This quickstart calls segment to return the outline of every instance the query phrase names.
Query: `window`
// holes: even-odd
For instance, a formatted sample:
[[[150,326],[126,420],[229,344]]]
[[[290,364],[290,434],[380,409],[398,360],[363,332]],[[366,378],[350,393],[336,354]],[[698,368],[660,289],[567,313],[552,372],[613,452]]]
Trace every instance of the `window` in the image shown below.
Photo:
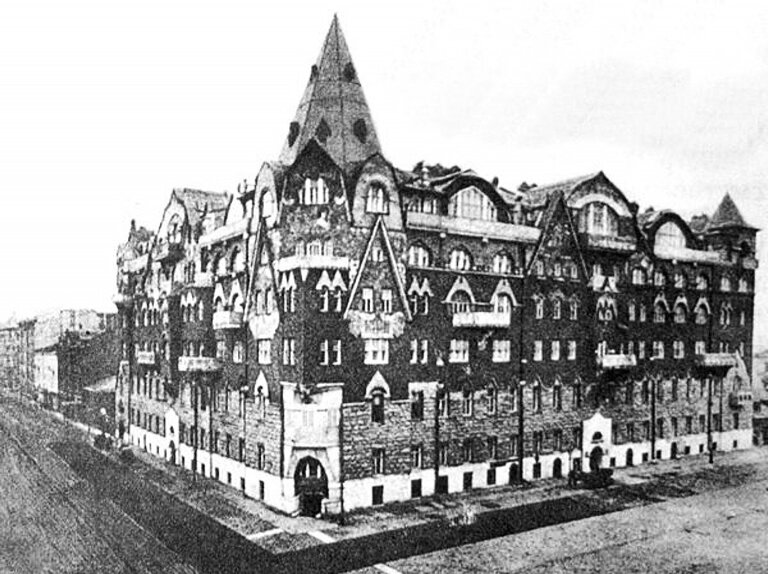
[[[570,320],[574,321],[578,320],[578,302],[574,301],[572,301],[570,305]]]
[[[604,203],[598,202],[592,202],[585,206],[581,211],[579,217],[579,227],[580,231],[596,235],[611,236],[617,236],[619,231],[619,219],[617,214],[611,207]]]
[[[438,410],[440,415],[444,416],[448,416],[450,413],[450,404],[449,395],[446,391],[442,390],[438,394]]]
[[[749,286],[747,278],[741,277],[738,282],[738,291],[742,293],[745,293],[749,291]]]
[[[562,388],[560,384],[556,383],[553,388],[553,406],[554,410],[558,411],[562,411]]]
[[[555,299],[553,303],[553,319],[558,320],[561,318],[561,306],[562,304],[560,299]]]
[[[580,382],[576,381],[573,386],[573,403],[576,408],[581,408],[582,404],[582,387]]]
[[[543,361],[543,341],[534,341],[534,345],[533,358],[534,361]]]
[[[267,365],[271,363],[271,339],[258,339],[257,342],[257,348],[258,364],[263,365]]]
[[[218,340],[216,343],[216,357],[221,360],[225,360],[227,356],[227,348],[226,341],[222,340]],[[192,353],[189,349],[187,354],[192,355]]]
[[[373,289],[369,287],[364,287],[362,291],[362,304],[363,308],[362,311],[366,313],[373,313],[374,311]]]
[[[555,340],[551,342],[551,360],[556,361],[560,359],[560,342],[559,340]]]
[[[364,360],[365,364],[388,364],[389,360],[389,340],[385,339],[365,339],[365,353]]]
[[[683,359],[685,355],[684,350],[684,341],[673,341],[673,355],[675,359]]]
[[[487,402],[488,400],[487,408],[487,412],[489,415],[493,415],[497,413],[498,407],[498,391],[496,387],[491,385],[487,390]]]
[[[664,286],[666,282],[666,277],[662,270],[657,270],[654,274],[654,285],[658,287],[662,287]]]
[[[686,322],[686,310],[684,305],[680,304],[675,306],[674,313],[674,319],[675,323],[681,324]]]
[[[535,299],[535,315],[536,319],[543,319],[544,315],[544,299],[538,295]]]
[[[326,313],[324,312],[329,312],[330,308],[330,291],[326,286],[320,291],[320,311]]]
[[[634,301],[633,301],[629,303],[628,308],[628,320],[633,323],[636,319],[636,305]]]
[[[658,303],[654,305],[654,323],[664,323],[666,318],[666,309],[662,303]]]
[[[540,412],[542,407],[541,400],[541,385],[537,382],[533,384],[532,393],[532,410],[535,412]]]
[[[644,323],[647,319],[647,312],[645,304],[641,304],[639,307],[639,321]]]
[[[372,448],[372,474],[383,474],[385,471],[385,449],[381,448]]]
[[[366,211],[370,213],[388,213],[388,203],[387,192],[384,185],[379,182],[372,182],[369,188],[366,203]]]
[[[675,288],[682,289],[686,287],[686,276],[681,272],[679,271],[674,274],[674,284]]]
[[[472,444],[471,439],[465,439],[462,443],[462,458],[463,462],[472,462]]]
[[[424,414],[424,391],[417,391],[412,393],[411,394],[411,418],[414,420],[423,420]]]
[[[641,286],[646,284],[646,274],[644,270],[639,268],[634,268],[632,274],[632,281],[633,285]]]
[[[474,409],[474,394],[472,390],[465,389],[462,394],[462,414],[465,416],[472,416]]]
[[[686,247],[685,235],[678,225],[672,222],[667,222],[658,228],[655,235],[655,246],[665,248],[682,248]]]
[[[375,423],[382,424],[384,423],[384,392],[380,389],[375,389],[372,394],[371,409],[371,421]]]
[[[576,341],[572,340],[571,339],[568,343],[567,359],[570,360],[575,360],[576,358]]]
[[[653,357],[657,359],[664,359],[664,341],[653,341]]]
[[[257,443],[257,470],[264,470],[266,466],[266,462],[265,445],[262,443]]]
[[[543,261],[539,259],[539,260],[536,261],[535,266],[535,274],[540,277],[544,276],[544,265]]]
[[[535,454],[541,453],[543,449],[543,431],[533,431],[533,450]]]
[[[487,438],[488,452],[488,458],[491,460],[496,460],[498,457],[498,437],[492,436]]]
[[[287,338],[283,340],[283,365],[289,365],[291,366],[296,365],[296,342],[294,338]]]
[[[425,340],[412,339],[410,343],[411,353],[410,363],[415,364],[420,363],[425,365],[428,361],[428,349],[429,341],[425,339]]]
[[[709,286],[709,281],[707,276],[703,274],[699,274],[697,278],[696,285],[697,289],[700,290],[707,290]]]
[[[497,220],[497,211],[495,206],[491,200],[483,193],[474,187],[468,187],[455,194],[450,198],[448,207],[450,215],[457,217],[476,219],[491,221]]]
[[[382,303],[382,312],[386,314],[392,313],[392,290],[387,288],[388,289],[382,289],[381,293]]]
[[[411,468],[418,469],[422,467],[423,454],[423,450],[422,445],[411,445],[410,449],[411,457]]]
[[[731,291],[731,282],[730,278],[726,276],[722,276],[720,282],[720,290],[724,292],[728,292]]]
[[[472,261],[470,253],[462,248],[456,248],[451,251],[449,267],[453,270],[462,271],[466,271],[472,269]]]
[[[426,247],[417,244],[409,247],[408,254],[408,262],[409,266],[426,267],[430,267],[431,259],[430,253]]]
[[[463,340],[453,339],[450,341],[449,360],[450,363],[467,363],[469,360],[469,340]]]
[[[708,313],[707,309],[705,305],[700,305],[695,309],[696,320],[696,324],[703,325],[708,322]]]
[[[243,363],[244,359],[244,345],[243,341],[235,341],[233,348],[233,362],[238,364]]]
[[[507,314],[511,312],[512,308],[512,300],[510,296],[502,293],[497,295],[494,300],[494,311],[497,313],[502,313]]]
[[[238,440],[238,459],[240,462],[244,462],[245,458],[245,439],[241,437]]]
[[[447,444],[440,444],[439,447],[438,453],[439,465],[448,465],[449,459],[449,453]],[[447,487],[446,490],[447,493]]]
[[[492,344],[492,361],[498,363],[505,362],[509,362],[511,358],[511,340],[494,340]]]
[[[625,386],[625,403],[629,405],[633,404],[634,400],[634,381],[628,381]]]
[[[323,339],[320,344],[320,355],[319,364],[325,366],[329,365],[329,355],[330,357],[329,348],[329,339]]]
[[[341,340],[337,339],[332,342],[332,354],[333,360],[332,358],[333,365],[341,365],[342,360]]]
[[[508,274],[512,273],[512,258],[506,253],[501,252],[495,255],[493,259],[493,264],[492,268],[494,273],[504,274]]]

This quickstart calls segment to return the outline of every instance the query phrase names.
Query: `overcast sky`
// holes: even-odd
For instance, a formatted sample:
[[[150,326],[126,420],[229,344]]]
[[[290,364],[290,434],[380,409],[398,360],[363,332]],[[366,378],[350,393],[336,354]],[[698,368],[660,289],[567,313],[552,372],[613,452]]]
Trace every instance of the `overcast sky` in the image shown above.
[[[116,246],[126,237],[131,218],[155,230],[172,187],[187,187],[232,192],[243,178],[253,179],[263,161],[276,159],[333,15],[337,12],[366,94],[385,156],[406,169],[420,160],[468,167],[513,189],[523,180],[540,184],[601,170],[640,207],[672,208],[684,214],[712,213],[727,190],[751,224],[768,229],[768,46],[768,5],[764,2],[403,2],[282,2],[269,5],[252,1],[62,1],[4,0],[0,5],[0,188],[4,200],[0,215],[0,319],[61,307],[88,307],[113,311]],[[766,286],[766,232],[760,240],[759,292]],[[758,294],[759,325],[768,320],[768,303]],[[757,340],[768,344],[768,330],[757,327]]]

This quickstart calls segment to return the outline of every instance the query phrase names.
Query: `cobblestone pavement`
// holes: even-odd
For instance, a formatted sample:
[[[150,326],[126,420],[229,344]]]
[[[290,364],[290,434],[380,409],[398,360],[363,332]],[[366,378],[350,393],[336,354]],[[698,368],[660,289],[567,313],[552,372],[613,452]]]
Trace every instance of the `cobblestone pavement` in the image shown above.
[[[49,427],[32,407],[5,403],[0,404],[0,572],[9,573],[91,573],[195,573],[194,569],[129,518],[110,501],[98,497],[88,483],[81,479],[46,446],[63,427]]]
[[[568,523],[413,557],[389,563],[389,567],[404,574],[434,572],[512,572],[528,574],[578,572],[667,573],[768,572],[768,451],[753,450],[718,457],[718,465],[706,473],[706,459],[697,458],[679,462],[674,461],[619,472],[618,480],[636,481],[656,477],[672,489],[694,489],[700,493]]]

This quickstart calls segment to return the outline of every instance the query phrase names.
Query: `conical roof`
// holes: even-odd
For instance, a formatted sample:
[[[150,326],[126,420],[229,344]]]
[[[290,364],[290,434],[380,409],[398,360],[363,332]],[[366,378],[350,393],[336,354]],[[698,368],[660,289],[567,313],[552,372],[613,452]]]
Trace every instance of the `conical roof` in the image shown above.
[[[746,223],[735,203],[727,192],[711,219],[708,226],[708,230],[731,227],[740,227],[753,229],[753,227]]]
[[[381,151],[368,106],[337,17],[334,17],[316,63],[312,68],[309,82],[297,110],[294,120],[289,127],[289,132],[279,159],[281,164],[292,165],[299,153],[313,138],[341,168],[346,168],[350,163],[363,160]]]

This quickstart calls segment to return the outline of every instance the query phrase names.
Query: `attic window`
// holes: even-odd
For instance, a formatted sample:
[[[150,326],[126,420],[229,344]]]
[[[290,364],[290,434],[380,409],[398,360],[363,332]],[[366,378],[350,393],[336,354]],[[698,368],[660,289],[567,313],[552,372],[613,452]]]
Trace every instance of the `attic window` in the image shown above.
[[[323,117],[320,122],[317,128],[315,134],[319,142],[324,144],[331,135],[331,129]]]
[[[350,62],[345,65],[343,72],[343,77],[347,82],[351,82],[356,79],[356,72],[353,64]]]
[[[317,65],[312,65],[311,70],[310,77],[310,81],[311,81],[317,78],[318,74],[318,69]]]
[[[353,133],[358,139],[361,143],[365,143],[368,134],[367,125],[363,119],[357,119],[353,124]]]
[[[293,146],[293,145],[297,138],[299,133],[300,126],[298,122],[291,122],[289,129],[288,142],[289,146]]]

